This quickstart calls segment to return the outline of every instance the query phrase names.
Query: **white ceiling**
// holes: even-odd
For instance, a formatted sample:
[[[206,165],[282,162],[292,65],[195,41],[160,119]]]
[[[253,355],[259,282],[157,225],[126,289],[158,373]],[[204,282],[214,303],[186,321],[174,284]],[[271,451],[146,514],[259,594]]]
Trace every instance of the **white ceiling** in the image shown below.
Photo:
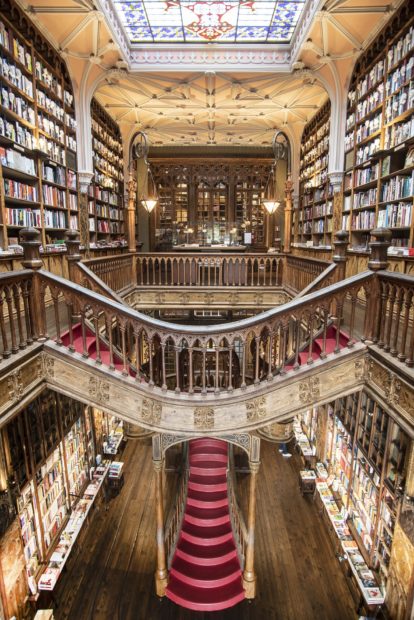
[[[128,59],[101,11],[97,10],[92,0],[32,0],[22,4],[44,33],[65,56],[74,82],[87,88],[99,82],[95,96],[119,123],[126,136],[134,130],[145,130],[153,145],[208,144],[241,145],[269,145],[276,129],[288,128],[292,135],[300,136],[304,126],[328,96],[322,84],[331,85],[332,90],[344,88],[357,56],[390,16],[390,5],[399,5],[401,0],[347,0],[309,1],[318,9],[308,31],[302,34],[300,48],[293,43],[292,57],[285,53],[289,60],[282,71],[271,71],[271,65],[248,71],[228,69],[224,60],[212,70],[188,70],[190,56],[186,58],[186,70],[180,70],[180,61],[168,64],[158,52],[151,57],[160,67],[158,72],[143,66],[142,71],[129,72],[125,69]],[[260,47],[254,53],[260,62]],[[292,72],[292,61],[295,68],[300,70]]]

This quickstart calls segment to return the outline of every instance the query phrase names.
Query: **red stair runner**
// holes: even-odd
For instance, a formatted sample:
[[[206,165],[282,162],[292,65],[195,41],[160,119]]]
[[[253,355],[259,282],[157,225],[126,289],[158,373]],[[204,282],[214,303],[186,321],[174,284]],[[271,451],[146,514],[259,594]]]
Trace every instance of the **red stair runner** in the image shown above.
[[[172,563],[166,595],[170,599],[182,607],[197,611],[219,611],[233,606],[245,598],[242,582],[241,571],[230,520],[227,493],[227,444],[223,441],[211,439],[197,439],[190,441],[190,474],[186,507],[180,536]]]
[[[83,345],[82,328],[79,322],[72,327],[73,337],[73,346],[76,352],[83,354]],[[91,359],[97,359],[96,344],[96,338],[92,331],[86,328],[86,348],[88,355]],[[100,339],[100,357],[103,364],[108,365],[110,364],[110,352],[105,342]],[[123,368],[123,364],[120,356],[115,353],[113,355],[113,364],[116,369],[122,372]],[[61,337],[62,343],[64,346],[69,347],[70,341],[69,331],[66,331]],[[135,376],[135,372],[129,367],[129,373],[131,376]]]

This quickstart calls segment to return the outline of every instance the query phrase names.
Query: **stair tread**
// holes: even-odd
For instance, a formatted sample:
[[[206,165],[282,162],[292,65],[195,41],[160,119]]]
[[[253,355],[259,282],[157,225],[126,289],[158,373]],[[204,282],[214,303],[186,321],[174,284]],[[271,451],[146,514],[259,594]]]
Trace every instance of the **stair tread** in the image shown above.
[[[227,483],[226,474],[210,475],[192,474],[190,469],[190,474],[189,481],[199,484],[208,485],[214,486],[216,484],[220,484]]]
[[[177,596],[176,602],[190,609],[212,611],[217,611],[234,605],[245,597],[240,576],[235,577],[235,579],[228,584],[215,588],[205,588],[188,585],[176,577],[172,575],[169,580],[166,592],[167,596],[173,600]]]
[[[185,539],[180,538],[177,548],[190,556],[192,556],[196,559],[199,558],[212,559],[216,558],[218,559],[223,556],[236,551],[236,548],[233,540],[229,540],[222,543],[205,546],[206,545],[199,545]]]
[[[187,522],[184,515],[184,519],[182,527],[182,531],[187,533],[195,537],[202,539],[210,539],[223,536],[227,534],[232,533],[231,525],[230,521],[223,524],[208,526],[197,525]]]
[[[198,565],[190,563],[179,557],[175,557],[171,567],[173,569],[181,574],[197,580],[203,580],[213,582],[220,579],[231,576],[241,575],[240,563],[236,559],[232,559],[224,563],[213,565]]]
[[[209,519],[214,519],[222,517],[229,515],[228,506],[208,508],[208,507],[203,508],[187,505],[185,512],[185,514],[193,516],[193,517]]]

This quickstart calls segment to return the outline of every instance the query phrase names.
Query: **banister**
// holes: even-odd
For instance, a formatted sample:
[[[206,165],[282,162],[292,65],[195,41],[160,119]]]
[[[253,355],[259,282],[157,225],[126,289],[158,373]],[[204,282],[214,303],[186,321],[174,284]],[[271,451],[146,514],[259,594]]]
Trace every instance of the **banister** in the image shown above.
[[[365,271],[351,277],[339,283],[334,284],[315,292],[293,300],[276,308],[268,310],[254,316],[220,325],[192,326],[176,324],[151,317],[118,302],[107,298],[98,293],[92,293],[86,288],[68,281],[61,277],[43,270],[39,270],[39,274],[45,282],[58,284],[65,290],[75,292],[87,299],[89,298],[92,305],[100,304],[113,312],[117,312],[127,318],[138,321],[151,328],[156,328],[171,333],[180,333],[184,335],[198,336],[202,338],[239,331],[247,331],[266,321],[287,315],[292,315],[309,302],[318,302],[328,298],[334,293],[345,292],[356,285],[372,279],[376,275],[371,271]]]
[[[306,287],[296,295],[296,298],[300,298],[305,296],[321,288],[323,284],[332,284],[328,281],[332,275],[337,269],[337,265],[334,263],[328,265],[324,271],[314,280]]]

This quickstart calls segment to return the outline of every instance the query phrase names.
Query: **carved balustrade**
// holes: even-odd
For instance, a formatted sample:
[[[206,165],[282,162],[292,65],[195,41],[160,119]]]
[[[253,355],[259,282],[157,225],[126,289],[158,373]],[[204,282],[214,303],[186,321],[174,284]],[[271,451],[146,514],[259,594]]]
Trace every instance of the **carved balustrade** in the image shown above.
[[[97,363],[107,364],[114,372],[114,360],[121,361],[123,375],[129,375],[131,361],[136,370],[135,381],[177,393],[199,394],[229,392],[272,380],[274,376],[294,371],[299,365],[299,355],[304,352],[307,364],[313,364],[313,341],[320,337],[322,344],[321,358],[329,355],[325,348],[328,330],[334,325],[337,329],[336,353],[340,348],[340,329],[346,333],[349,347],[359,338],[368,335],[357,333],[355,322],[358,294],[361,289],[368,290],[375,279],[373,272],[366,272],[350,279],[256,316],[237,322],[211,326],[181,326],[154,319],[109,299],[41,270],[36,276],[40,278],[43,294],[49,290],[55,305],[55,321],[52,326],[56,334],[56,342],[73,351],[74,330],[82,335],[79,350],[85,358],[89,357],[88,347],[91,340],[97,343],[93,350]],[[99,338],[104,332],[110,353],[109,362],[101,360]],[[62,333],[68,329],[69,337],[62,345]]]
[[[283,286],[292,293],[296,295],[310,285],[328,269],[326,274],[318,284],[325,286],[334,282],[328,280],[334,270],[333,267],[327,269],[333,264],[327,261],[305,257],[287,255],[286,260],[283,281]]]
[[[188,458],[187,458],[181,477],[179,484],[178,489],[174,498],[174,503],[166,521],[165,530],[165,547],[168,569],[170,569],[175,550],[181,530],[181,527],[187,499],[187,494],[189,474],[189,469]]]
[[[117,293],[136,286],[135,261],[135,254],[123,254],[94,259],[89,259],[82,262],[85,266],[99,278],[108,288]]]
[[[42,335],[42,329],[39,321],[33,287],[33,272],[28,269],[15,272],[1,274],[0,281],[0,359],[9,358],[25,348]]]
[[[175,253],[152,253],[147,254],[140,253],[136,255],[137,285],[148,287],[163,286],[216,287],[220,286],[233,287],[281,286],[282,281],[282,267],[283,259],[282,255],[262,254],[249,254],[227,255],[220,253]]]

